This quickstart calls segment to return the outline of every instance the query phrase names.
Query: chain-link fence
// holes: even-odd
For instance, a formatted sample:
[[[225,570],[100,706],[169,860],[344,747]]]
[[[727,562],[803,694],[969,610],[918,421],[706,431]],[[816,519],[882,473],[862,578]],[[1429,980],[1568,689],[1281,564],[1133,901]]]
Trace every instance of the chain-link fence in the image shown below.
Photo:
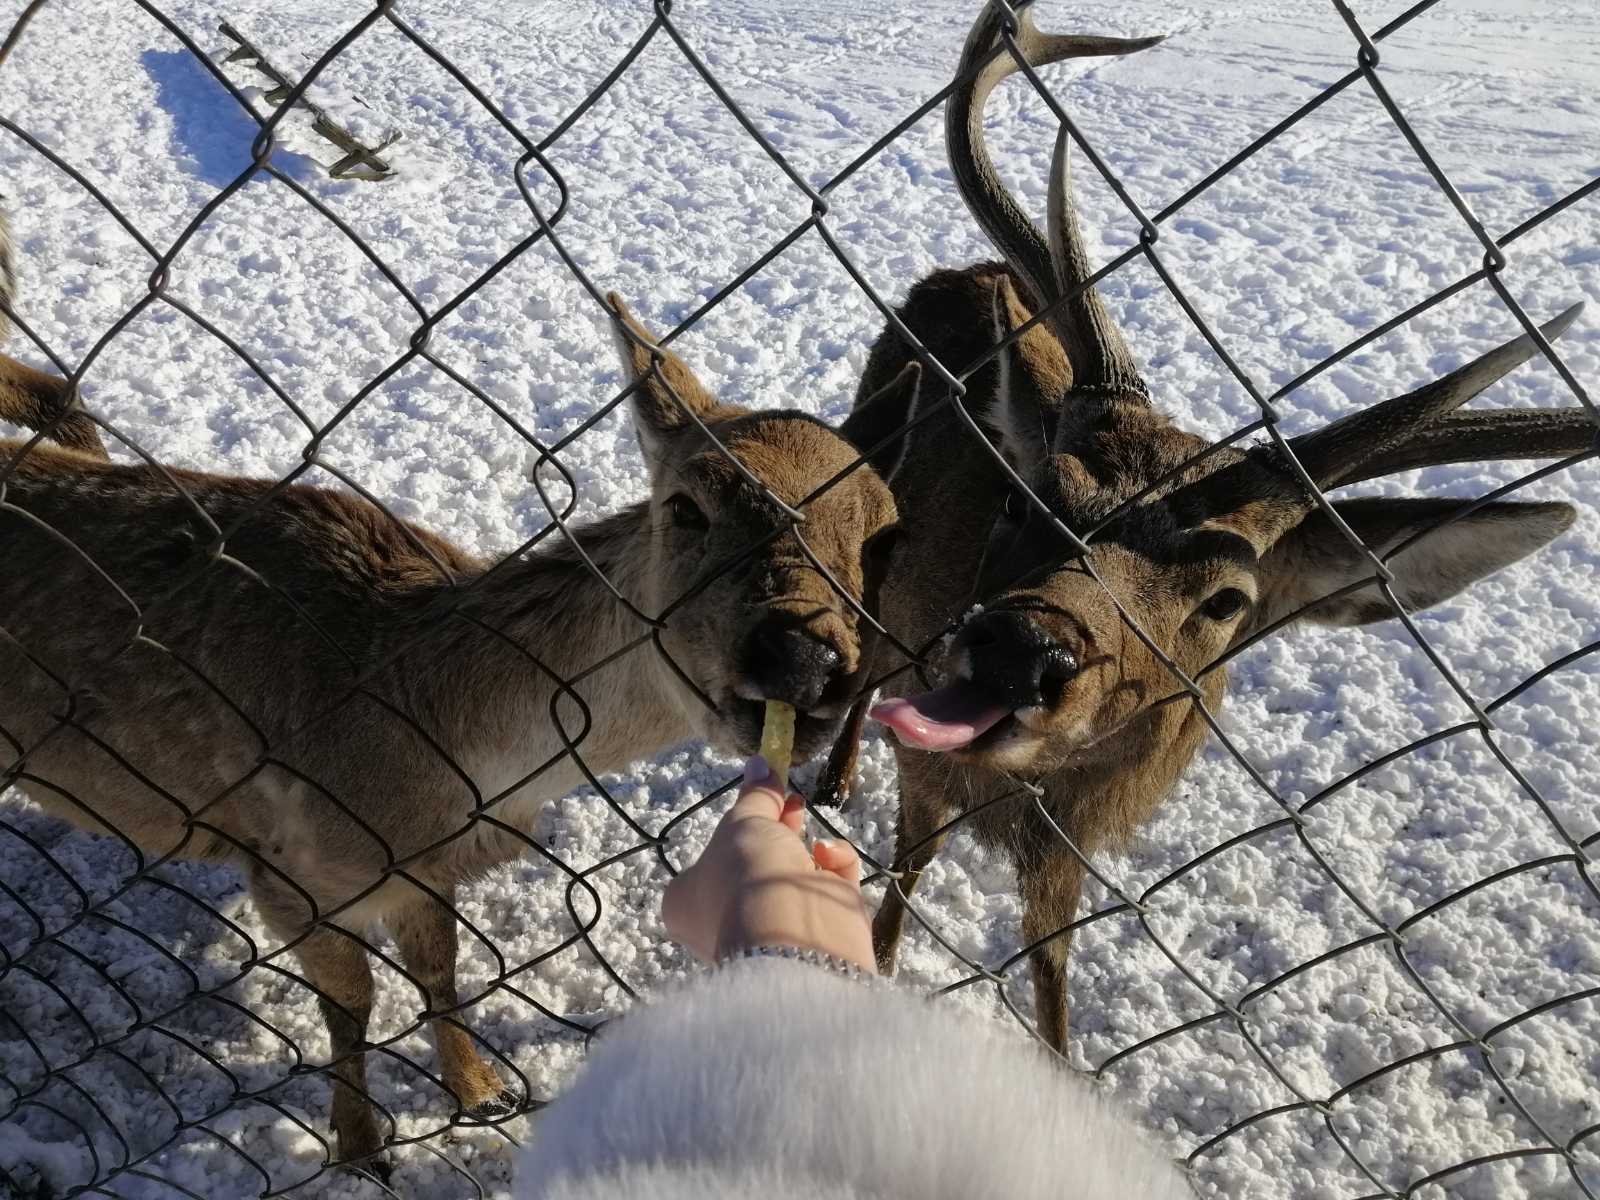
[[[9,317],[69,386],[26,442],[5,443],[0,481],[11,597],[0,621],[13,703],[0,705],[5,783],[114,843],[86,878],[80,841],[16,804],[0,811],[0,832],[28,865],[26,877],[0,878],[1,1194],[215,1195],[183,1162],[225,1158],[241,1192],[490,1194],[504,1182],[466,1133],[513,1142],[612,1007],[635,995],[637,946],[602,944],[603,873],[625,861],[652,860],[657,885],[684,861],[734,781],[663,817],[618,796],[602,775],[687,731],[653,727],[639,679],[663,669],[708,724],[749,740],[755,708],[724,680],[757,576],[800,577],[856,668],[850,693],[913,677],[874,669],[873,647],[919,660],[961,623],[914,647],[878,619],[872,458],[907,431],[889,424],[844,443],[807,421],[805,461],[786,474],[728,449],[722,413],[665,350],[804,236],[819,238],[921,364],[921,396],[909,433],[955,418],[969,431],[972,452],[1002,462],[970,386],[1005,348],[945,364],[895,315],[895,300],[854,259],[829,198],[999,55],[1018,56],[1018,13],[999,7],[1000,35],[989,52],[820,185],[807,180],[710,68],[667,1],[586,98],[535,141],[392,2],[375,5],[308,68],[263,106],[206,51],[211,36],[138,1],[258,126],[248,161],[165,247],[146,237],[75,157],[32,135],[27,112],[0,115],[6,134],[103,207],[149,258],[149,291],[73,362],[36,335],[27,312],[50,287],[44,270]],[[1563,814],[1585,796],[1551,796],[1497,732],[1496,716],[1600,645],[1578,645],[1488,701],[1477,698],[1397,597],[1390,561],[1347,529],[1279,426],[1282,401],[1402,326],[1470,289],[1492,290],[1557,375],[1567,403],[1600,430],[1592,399],[1506,282],[1516,244],[1600,188],[1589,178],[1500,233],[1483,226],[1385,84],[1381,46],[1443,1],[1423,0],[1376,29],[1335,0],[1355,62],[1351,69],[1153,213],[1143,211],[1036,73],[1023,72],[1138,229],[1138,239],[1051,307],[1132,266],[1149,268],[1260,413],[1200,455],[1271,443],[1372,568],[1341,593],[1374,585],[1468,717],[1417,736],[1306,794],[1261,769],[1220,719],[1206,682],[1222,665],[1327,597],[1318,596],[1197,673],[1185,673],[1111,591],[1112,604],[1222,747],[1201,769],[1232,765],[1276,812],[1140,886],[1070,846],[1093,880],[1084,916],[999,952],[958,939],[925,889],[907,899],[913,927],[947,963],[945,993],[987,988],[1026,1025],[1029,956],[1064,935],[1121,923],[1189,988],[1188,1016],[1083,1063],[1106,1079],[1150,1060],[1176,1037],[1222,1032],[1208,1051],[1271,1076],[1271,1099],[1166,1123],[1208,1185],[1228,1194],[1230,1164],[1276,1136],[1309,1139],[1326,1172],[1326,1195],[1400,1196],[1461,1189],[1507,1163],[1530,1195],[1597,1194],[1593,1023],[1577,1025],[1568,1051],[1586,1080],[1558,1111],[1525,1098],[1522,1051],[1505,1048],[1529,1022],[1570,1020],[1600,997],[1587,931],[1568,929],[1566,982],[1490,1022],[1467,1018],[1425,959],[1451,957],[1429,942],[1429,921],[1512,880],[1568,895],[1577,923],[1600,919],[1591,855],[1600,839]],[[608,321],[607,286],[564,232],[571,193],[556,149],[648,49],[667,47],[700,78],[811,210],[659,341],[630,333],[637,378],[554,440],[432,348],[435,330],[523,255],[554,252]],[[1428,180],[1481,247],[1482,265],[1369,327],[1269,394],[1244,370],[1169,269],[1161,231],[1343,92],[1367,89]],[[426,304],[355,228],[274,156],[281,123],[347,49],[379,25],[407,40],[521,148],[513,174],[526,210],[522,237],[463,290]],[[335,226],[411,310],[407,348],[325,418],[297,400],[244,345],[173,287],[193,235],[261,177],[279,199]],[[493,412],[530,449],[540,528],[496,564],[482,564],[401,519],[328,445],[388,380],[423,367]],[[1502,773],[1557,847],[1480,876],[1400,918],[1348,878],[1318,821],[1334,798],[1380,779],[1424,749],[1478,739],[1477,770]],[[167,467],[87,397],[77,415],[75,386],[137,319],[154,312],[188,322],[218,341],[300,426],[301,460],[273,483],[238,486]],[[1319,949],[1234,989],[1197,961],[1161,906],[1224,856],[1247,848],[1305,863],[1311,887],[1357,914]],[[1261,1029],[1270,1009],[1329,962],[1378,955],[1442,1037],[1347,1051],[1320,1087]],[[578,441],[633,403],[648,455],[675,464],[714,448],[730,501],[669,497],[594,524],[578,519],[582,481],[566,462]],[[1504,1137],[1442,1162],[1417,1144],[1375,1157],[1370,1136],[1417,1095],[1391,1089],[1399,1074],[1439,1066]],[[531,835],[538,799],[577,788],[628,831],[627,845],[591,864],[575,860],[569,829]],[[965,810],[910,846],[820,807],[816,825],[859,842],[877,888],[903,888],[905,859],[979,814]],[[516,908],[468,916],[454,885],[521,853],[547,873]],[[541,999],[540,972],[598,971],[594,1012],[563,1012]],[[265,930],[239,913],[241,894],[184,864],[193,857],[230,858],[247,878]],[[319,575],[301,562],[307,541],[360,534],[361,560]],[[719,536],[716,554],[680,578],[666,527]],[[507,757],[481,726],[541,725],[550,753]],[[124,465],[119,500],[96,489],[106,467],[50,450],[51,434],[92,456],[102,441]],[[1596,452],[1591,444],[1496,488],[1483,504],[1565,474]],[[1056,825],[1037,785],[1024,781],[984,807],[1029,809]],[[329,1030],[283,1025],[276,1008],[315,997]],[[1112,521],[1055,532],[1080,554]],[[1171,483],[1193,459],[1120,502],[1117,515]],[[4,54],[26,39],[37,0],[13,23]],[[340,150],[368,162],[358,131],[340,128]],[[771,637],[779,660],[796,623],[792,607]],[[118,1078],[114,1093],[84,1082],[91,1066]],[[410,1147],[393,1176],[377,1160],[389,1147]],[[479,1019],[509,1001],[533,1020]],[[458,988],[457,943],[479,964]],[[398,1111],[390,1076],[408,1080],[408,1111]],[[827,721],[815,721],[806,748],[824,751]],[[507,685],[490,662],[511,662],[524,682]],[[343,482],[340,501],[298,485]],[[523,937],[533,914],[559,937]],[[1074,974],[1074,991],[1120,985]],[[393,941],[361,931],[383,916]],[[654,891],[612,902],[653,907]],[[151,928],[186,930],[177,946]]]

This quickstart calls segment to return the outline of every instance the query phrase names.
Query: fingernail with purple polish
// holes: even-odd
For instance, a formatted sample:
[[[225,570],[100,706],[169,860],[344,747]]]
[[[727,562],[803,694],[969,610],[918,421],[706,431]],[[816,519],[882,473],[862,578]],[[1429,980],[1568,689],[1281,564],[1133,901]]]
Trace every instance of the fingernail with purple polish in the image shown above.
[[[743,781],[746,786],[753,786],[764,782],[770,779],[772,774],[770,766],[762,755],[758,754],[753,756],[746,762],[743,774]]]

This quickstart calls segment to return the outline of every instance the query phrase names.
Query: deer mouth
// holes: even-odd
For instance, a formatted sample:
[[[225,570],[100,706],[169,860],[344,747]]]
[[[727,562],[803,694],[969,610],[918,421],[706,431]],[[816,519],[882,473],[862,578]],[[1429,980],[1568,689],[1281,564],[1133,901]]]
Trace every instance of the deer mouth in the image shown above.
[[[1013,715],[1013,707],[999,704],[971,682],[963,680],[914,697],[887,699],[874,706],[868,715],[893,731],[901,745],[933,752],[947,752],[968,748],[986,735],[999,735],[1004,731],[996,728]]]

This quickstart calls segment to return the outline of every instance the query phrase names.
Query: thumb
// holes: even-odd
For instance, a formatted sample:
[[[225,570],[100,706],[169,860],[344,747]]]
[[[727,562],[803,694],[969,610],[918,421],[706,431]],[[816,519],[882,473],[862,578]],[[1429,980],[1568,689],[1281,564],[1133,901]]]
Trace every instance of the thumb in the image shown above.
[[[850,883],[859,885],[861,874],[861,862],[855,849],[848,840],[820,839],[813,844],[812,851],[813,861],[819,869],[829,872]]]

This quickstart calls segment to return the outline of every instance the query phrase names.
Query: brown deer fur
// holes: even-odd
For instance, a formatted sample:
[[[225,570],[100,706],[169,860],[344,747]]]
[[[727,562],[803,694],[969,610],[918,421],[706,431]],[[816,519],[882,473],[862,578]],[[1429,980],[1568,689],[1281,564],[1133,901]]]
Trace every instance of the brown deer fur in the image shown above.
[[[751,629],[781,621],[775,645],[831,673],[799,719],[798,754],[822,748],[858,687],[862,623],[801,551],[781,514],[686,417],[690,409],[765,488],[805,514],[803,533],[814,555],[859,599],[876,540],[896,523],[894,499],[877,472],[865,466],[812,496],[877,439],[869,404],[838,433],[797,412],[758,413],[716,401],[678,357],[653,350],[649,334],[630,320],[620,348],[634,380],[633,416],[651,471],[651,499],[549,538],[531,554],[493,566],[347,492],[112,462],[74,451],[0,440],[6,502],[0,513],[0,767],[32,800],[82,827],[128,841],[146,856],[217,857],[237,863],[272,934],[292,947],[327,1016],[337,1077],[332,1116],[343,1159],[372,1160],[384,1145],[376,1111],[367,1103],[363,1045],[373,986],[367,953],[353,937],[381,921],[393,934],[432,1021],[444,1081],[467,1111],[500,1105],[504,1087],[457,1018],[455,887],[524,851],[526,832],[542,803],[586,781],[561,737],[574,739],[590,772],[613,770],[683,738],[702,736],[741,754],[756,750],[765,684],[750,679],[745,659]],[[645,615],[687,595],[660,630],[661,647],[718,707],[711,713],[647,640],[575,684],[588,709],[557,688],[650,631],[599,582],[596,569]],[[885,404],[898,411],[917,373],[893,380]],[[781,681],[792,663],[764,666]],[[32,422],[27,409],[0,415]]]
[[[1203,743],[1208,726],[1177,678],[1131,623],[1193,680],[1211,712],[1223,701],[1225,671],[1208,667],[1252,634],[1375,572],[1365,552],[1354,547],[1273,449],[1222,450],[1184,468],[1207,444],[1155,410],[1120,335],[1092,288],[1061,301],[1091,273],[1074,213],[1064,131],[1057,145],[1047,239],[1005,194],[982,141],[982,106],[990,90],[1016,63],[999,45],[1000,15],[987,9],[971,31],[945,120],[952,171],[974,216],[1006,260],[935,273],[912,288],[897,317],[949,369],[962,373],[1004,341],[1008,347],[969,378],[964,402],[1033,496],[1018,491],[952,408],[924,418],[893,482],[903,528],[880,598],[884,626],[909,647],[930,647],[918,674],[935,692],[873,709],[907,744],[896,744],[900,791],[896,875],[873,922],[879,966],[891,971],[909,894],[944,838],[934,832],[959,813],[978,840],[1009,852],[1018,871],[1041,1036],[1060,1051],[1067,1035],[1066,963],[1088,855],[1122,845],[1150,818]],[[1293,442],[1296,455],[1322,489],[1429,463],[1574,454],[1595,445],[1596,428],[1580,410],[1455,413],[1464,401],[1536,350],[1524,337],[1437,382]],[[1491,503],[1462,516],[1465,500],[1335,500],[1338,517],[1388,561],[1396,597],[1408,610],[1432,605],[1556,537],[1576,515],[1567,504]],[[1017,40],[1031,62],[1135,50],[1152,42],[1042,35],[1025,16]],[[1306,620],[1345,626],[1394,616],[1387,599],[1371,585],[1309,609]],[[912,348],[891,324],[874,345],[859,396],[872,397],[912,356]],[[1080,556],[1054,523],[1083,535],[1123,507]],[[1046,301],[1058,306],[1020,339],[1012,335]],[[1577,314],[1574,308],[1544,328],[1554,338]],[[901,673],[895,686],[916,690],[918,675]]]

